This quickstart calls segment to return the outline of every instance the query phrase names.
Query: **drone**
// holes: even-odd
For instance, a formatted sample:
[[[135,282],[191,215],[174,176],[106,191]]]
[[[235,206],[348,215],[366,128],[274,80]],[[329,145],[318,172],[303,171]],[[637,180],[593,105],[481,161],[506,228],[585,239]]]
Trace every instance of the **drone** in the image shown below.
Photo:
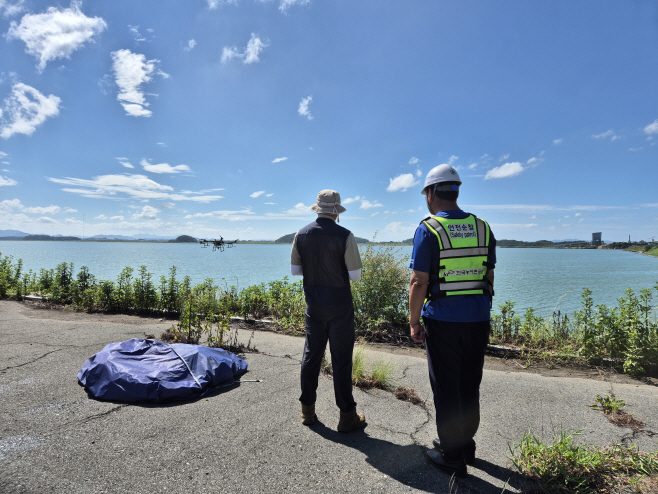
[[[217,250],[224,251],[224,248],[230,248],[239,241],[238,239],[230,241],[226,240],[226,242],[221,235],[219,240],[212,240],[200,239],[199,242],[203,248],[207,248],[211,244],[213,248],[213,252]]]

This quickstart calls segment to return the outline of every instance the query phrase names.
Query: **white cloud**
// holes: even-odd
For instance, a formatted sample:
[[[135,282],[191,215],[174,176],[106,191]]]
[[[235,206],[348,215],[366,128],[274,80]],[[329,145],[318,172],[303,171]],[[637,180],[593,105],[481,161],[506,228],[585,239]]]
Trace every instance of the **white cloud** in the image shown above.
[[[632,152],[636,152],[642,150],[643,148],[644,147],[641,147],[637,148],[629,148],[628,151]]]
[[[39,71],[43,70],[47,63],[58,58],[69,58],[72,53],[82,47],[86,42],[91,41],[107,27],[105,21],[99,17],[87,17],[80,11],[80,2],[73,1],[70,8],[61,8],[49,7],[45,13],[37,14],[25,14],[19,24],[12,22],[7,35],[8,39],[16,38],[22,40],[26,45],[26,52],[39,60]]]
[[[263,204],[267,205],[276,205],[276,203],[270,202],[267,202]]]
[[[0,0],[0,15],[6,17],[10,17],[19,13],[24,9],[25,0]]]
[[[155,164],[150,164],[147,160],[143,159],[140,163],[146,171],[153,173],[160,174],[168,174],[179,173],[183,171],[191,171],[187,165],[182,165],[172,166],[167,163]]]
[[[165,203],[161,203],[159,206],[164,209],[172,209],[175,205],[174,203],[170,202],[163,202]]]
[[[1,176],[0,177],[0,187],[5,186],[13,186],[17,185],[17,182],[15,180]]]
[[[525,169],[520,162],[510,162],[502,165],[498,167],[495,167],[488,171],[485,176],[485,180],[496,178],[503,178],[512,177],[518,175],[524,171]]]
[[[31,214],[56,214],[60,212],[61,208],[57,206],[52,205],[47,207],[21,207],[21,211]]]
[[[525,163],[529,165],[530,165],[534,164],[538,162],[538,158],[534,157],[532,157]]]
[[[563,142],[563,138],[557,138],[559,139],[554,139],[553,142],[554,145],[558,145],[562,143]]]
[[[156,144],[162,147],[165,147],[166,149],[167,145],[167,144],[163,142],[159,142]]]
[[[475,163],[473,163],[468,166],[469,171],[470,170],[475,170],[473,169],[477,168],[478,164],[477,162]]]
[[[499,224],[491,224],[492,227],[509,228],[531,228],[536,227],[539,225],[535,223],[527,224],[505,224],[501,223]]]
[[[95,217],[94,219],[104,220],[108,219],[106,215],[104,214],[100,214],[100,215]]]
[[[143,175],[123,174],[97,176],[91,180],[68,177],[64,178],[47,178],[52,182],[72,186],[77,188],[62,188],[63,191],[81,195],[90,198],[118,198],[123,195],[136,199],[147,199],[181,201],[190,201],[206,203],[223,198],[218,195],[200,195],[187,191],[180,193],[175,193],[172,187],[160,184]]]
[[[122,166],[132,169],[135,167],[125,158],[116,158]]]
[[[209,9],[214,10],[212,9],[216,9],[219,6],[225,4],[230,4],[237,5],[237,0],[206,0],[208,4]]]
[[[314,118],[313,117],[309,110],[309,105],[312,101],[312,96],[308,96],[308,97],[302,99],[299,105],[298,109],[298,113],[300,116],[304,116],[308,118],[308,120],[312,120]]]
[[[261,40],[256,34],[252,33],[249,41],[244,51],[240,52],[237,47],[224,47],[222,52],[221,63],[225,64],[236,58],[242,60],[244,64],[248,64],[255,63],[260,61],[259,56],[263,49],[269,46],[269,43]]]
[[[68,207],[63,210],[64,213],[75,213],[79,211],[77,210],[72,208],[68,208]]]
[[[285,13],[287,9],[295,5],[306,5],[311,2],[309,1],[311,0],[281,0],[280,2],[279,9],[280,11]]]
[[[266,194],[265,197],[271,197],[275,194],[273,193],[268,193],[270,194]]]
[[[41,217],[36,220],[36,221],[40,223],[54,224],[58,222],[52,218],[46,217]]]
[[[141,212],[133,214],[132,217],[133,220],[157,220],[156,215],[159,211],[158,209],[151,206],[144,206]]]
[[[603,211],[625,209],[629,208],[625,206],[607,206],[585,205],[577,205],[560,207],[551,205],[523,204],[500,204],[498,205],[465,205],[464,210],[468,209],[477,210],[486,210],[512,212],[521,212],[525,213],[536,212],[563,211]],[[646,207],[648,205],[642,205],[642,207]]]
[[[288,160],[288,158],[286,157],[280,157],[282,158],[277,158],[272,161],[272,163],[277,163],[282,162]]]
[[[129,30],[133,36],[135,42],[138,44],[143,41],[146,41],[146,38],[142,37],[139,32],[139,26],[134,26],[128,25]]]
[[[359,201],[362,198],[359,196],[357,196],[353,198],[347,198],[341,201],[343,205],[344,204],[348,204]]]
[[[458,156],[452,155],[451,155],[449,159],[447,164],[451,166],[458,158]]]
[[[411,165],[413,165],[419,162],[419,159],[415,157],[412,157],[409,161],[408,163]]]
[[[382,207],[384,206],[376,201],[372,202],[371,202],[365,199],[364,198],[361,202],[360,209],[369,209],[378,207]]]
[[[371,214],[371,217],[373,217],[379,214],[379,212],[374,212],[376,213]]]
[[[250,197],[255,198],[256,198],[266,193],[264,192],[266,191],[258,191],[251,194],[250,193]]]
[[[304,203],[299,203],[295,205],[295,207],[288,210],[286,212],[287,215],[296,216],[306,216],[314,213],[310,208],[310,207],[303,204]]]
[[[262,50],[269,45],[260,40],[253,32],[250,39],[247,45],[245,52],[245,58],[244,63],[248,64],[260,61],[259,60],[259,55]]]
[[[648,138],[650,141],[653,137],[653,135],[658,134],[658,120],[657,118],[654,122],[649,124],[643,129],[645,133],[649,136]]]
[[[415,178],[413,174],[409,173],[410,174],[402,174],[390,180],[389,186],[387,187],[387,191],[391,192],[398,191],[405,191],[413,186],[418,185],[419,181]]]
[[[129,50],[123,49],[112,53],[113,65],[113,69],[115,76],[115,82],[120,90],[117,99],[122,105],[127,114],[131,116],[142,117],[150,117],[152,112],[145,108],[150,105],[145,101],[145,95],[141,87],[142,84],[150,82],[160,60],[153,60],[147,61],[145,55],[133,53]],[[170,76],[160,71],[156,72],[165,78]]]
[[[190,39],[186,48],[183,49],[186,51],[191,51],[195,47],[197,43],[194,39]]]
[[[416,229],[416,225],[406,225],[401,222],[393,222],[388,224],[387,224],[383,230],[383,232],[388,234],[397,236],[404,235],[406,236],[412,234]]]
[[[611,141],[615,142],[614,141],[621,138],[620,136],[616,135],[612,129],[603,133],[595,135],[590,136],[595,139],[605,139],[609,137],[610,137]]]
[[[4,109],[0,110],[0,136],[6,139],[17,133],[31,135],[36,129],[36,127],[44,123],[47,118],[58,115],[59,111],[60,98],[53,95],[45,96],[34,88],[22,83],[17,83],[12,88],[12,94],[4,101]]]

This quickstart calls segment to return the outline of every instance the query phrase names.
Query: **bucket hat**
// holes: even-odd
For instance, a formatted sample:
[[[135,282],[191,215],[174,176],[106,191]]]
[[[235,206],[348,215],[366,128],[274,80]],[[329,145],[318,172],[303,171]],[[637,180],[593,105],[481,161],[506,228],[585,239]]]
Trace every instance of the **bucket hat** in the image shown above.
[[[310,209],[319,214],[340,214],[346,211],[346,210],[341,204],[340,194],[335,190],[325,189],[318,193],[316,204],[310,206]]]

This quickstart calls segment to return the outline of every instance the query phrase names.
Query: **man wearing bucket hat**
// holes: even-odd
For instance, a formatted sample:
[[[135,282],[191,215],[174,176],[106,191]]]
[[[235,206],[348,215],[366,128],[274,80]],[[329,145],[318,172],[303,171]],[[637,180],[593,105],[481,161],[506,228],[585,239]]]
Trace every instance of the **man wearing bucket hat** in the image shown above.
[[[362,265],[355,238],[351,232],[337,224],[339,214],[344,212],[339,193],[333,190],[323,190],[318,195],[316,203],[310,207],[318,216],[316,220],[298,231],[294,239],[291,254],[291,274],[302,275],[306,302],[305,319],[306,338],[301,368],[301,416],[303,425],[311,425],[316,422],[315,406],[320,369],[328,340],[330,347],[336,403],[340,410],[339,432],[348,432],[366,426],[364,414],[357,414],[352,391],[352,356],[355,336],[354,319],[350,281],[360,279]]]
[[[438,438],[433,441],[434,448],[427,452],[428,461],[441,470],[459,477],[467,477],[467,464],[474,464],[476,446],[474,438],[480,422],[479,389],[483,373],[484,355],[489,338],[491,298],[493,294],[493,272],[496,260],[494,235],[485,221],[461,210],[457,204],[461,181],[456,170],[451,165],[443,164],[432,169],[427,176],[422,192],[431,216],[422,221],[416,230],[411,262],[412,273],[409,294],[411,338],[419,344],[425,340],[430,380],[434,397]],[[419,321],[422,314],[424,326]]]

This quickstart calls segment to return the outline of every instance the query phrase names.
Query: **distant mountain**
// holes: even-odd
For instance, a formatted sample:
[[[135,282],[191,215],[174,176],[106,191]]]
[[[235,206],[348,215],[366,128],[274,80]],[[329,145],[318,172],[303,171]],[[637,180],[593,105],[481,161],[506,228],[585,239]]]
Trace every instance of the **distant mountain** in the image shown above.
[[[16,230],[0,230],[0,237],[24,237],[31,234]]]
[[[161,236],[145,233],[141,234],[137,234],[130,236],[110,234],[102,234],[86,237],[88,239],[97,239],[120,240],[125,240],[132,241],[141,239],[154,240],[168,240],[176,238],[172,236]]]

